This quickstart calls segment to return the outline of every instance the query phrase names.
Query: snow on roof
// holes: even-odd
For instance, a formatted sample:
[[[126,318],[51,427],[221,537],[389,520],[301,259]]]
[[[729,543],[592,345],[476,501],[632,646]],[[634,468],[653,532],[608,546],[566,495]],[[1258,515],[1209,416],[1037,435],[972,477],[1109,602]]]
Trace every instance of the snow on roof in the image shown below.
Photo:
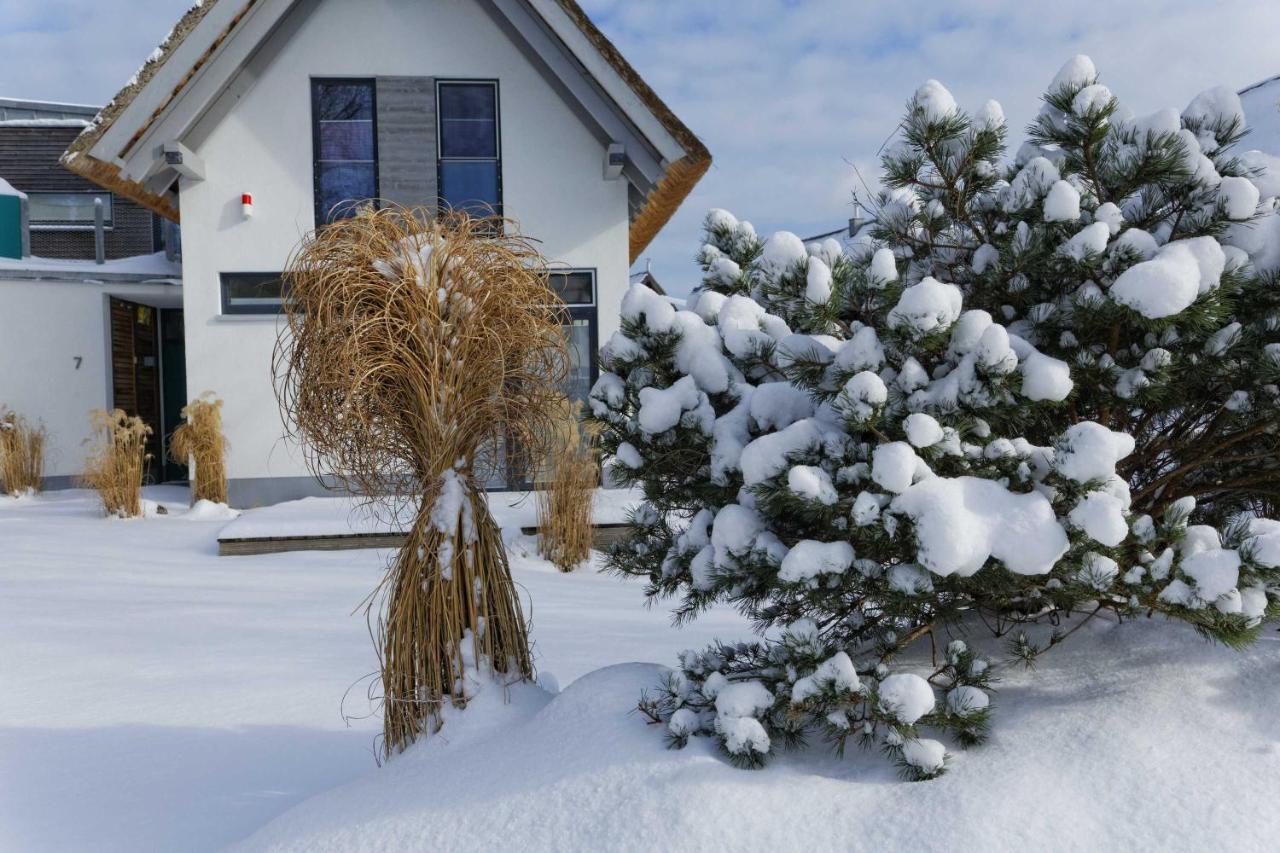
[[[0,177],[0,196],[15,196],[24,199],[28,198],[26,194],[16,189],[4,179]]]
[[[90,122],[86,119],[46,118],[44,119],[16,119],[0,120],[0,127],[52,127],[83,128],[88,126]]]
[[[1243,89],[1239,93],[1244,110],[1249,132],[1240,145],[1240,150],[1258,149],[1268,153],[1280,155],[1280,75],[1259,82]]]
[[[168,259],[163,251],[152,254],[109,260],[99,265],[94,260],[74,259],[51,259],[32,256],[20,259],[0,257],[0,278],[4,278],[6,273],[46,274],[53,278],[85,279],[90,280],[104,275],[177,280],[181,279],[181,264]]]

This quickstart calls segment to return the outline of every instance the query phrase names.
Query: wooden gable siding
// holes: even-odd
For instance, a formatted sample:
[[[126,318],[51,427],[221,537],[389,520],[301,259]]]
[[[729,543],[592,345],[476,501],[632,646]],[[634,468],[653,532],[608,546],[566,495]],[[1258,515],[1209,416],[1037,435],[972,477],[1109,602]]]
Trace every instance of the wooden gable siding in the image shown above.
[[[382,200],[407,207],[426,207],[434,210],[438,199],[436,152],[436,114],[435,79],[431,77],[384,77],[376,78],[377,138],[379,193]]]

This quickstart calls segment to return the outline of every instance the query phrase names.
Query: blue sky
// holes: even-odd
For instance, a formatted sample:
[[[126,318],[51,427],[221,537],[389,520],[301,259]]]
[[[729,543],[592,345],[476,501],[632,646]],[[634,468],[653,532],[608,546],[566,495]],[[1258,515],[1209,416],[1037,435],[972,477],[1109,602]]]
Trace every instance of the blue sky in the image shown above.
[[[974,109],[990,97],[1002,102],[1012,128],[1021,128],[1034,116],[1039,94],[1061,64],[1076,52],[1090,54],[1113,93],[1140,114],[1165,106],[1181,107],[1200,90],[1219,83],[1238,88],[1280,72],[1280,4],[1272,0],[1071,0],[1064,2],[997,0],[880,3],[851,0],[581,0],[585,8],[652,85],[711,149],[716,165],[646,254],[656,274],[672,292],[683,293],[697,281],[698,222],[708,207],[726,207],[765,233],[784,228],[805,236],[838,227],[849,216],[859,171],[869,183],[875,181],[877,149],[892,131],[906,98],[927,78],[938,78],[951,89],[962,106]],[[190,0],[3,0],[0,14],[0,95],[99,103],[108,99],[150,54]]]

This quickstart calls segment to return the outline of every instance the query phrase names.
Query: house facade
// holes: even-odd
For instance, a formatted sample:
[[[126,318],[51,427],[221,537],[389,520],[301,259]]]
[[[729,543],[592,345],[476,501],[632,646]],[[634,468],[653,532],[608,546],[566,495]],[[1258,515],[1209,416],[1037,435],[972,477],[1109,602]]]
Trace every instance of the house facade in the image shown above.
[[[584,396],[594,378],[596,344],[614,331],[630,265],[710,164],[706,149],[654,94],[571,0],[209,0],[188,13],[156,56],[72,145],[63,164],[95,184],[180,224],[186,386],[193,395],[209,389],[223,399],[232,503],[246,507],[315,493],[321,487],[307,474],[300,449],[285,438],[271,380],[271,360],[280,329],[280,273],[305,234],[365,202],[498,211],[535,239],[557,270],[551,283],[569,307],[565,328],[576,357],[572,394]]]
[[[185,398],[181,311],[180,268],[163,254],[162,221],[143,206],[105,190],[62,166],[58,159],[98,112],[96,107],[0,97],[0,179],[19,204],[2,208],[19,214],[0,217],[0,404],[44,425],[48,431],[45,466],[48,487],[70,486],[83,468],[91,409],[121,406],[151,423],[152,481],[185,476],[177,465],[164,470],[164,439],[177,424]]]

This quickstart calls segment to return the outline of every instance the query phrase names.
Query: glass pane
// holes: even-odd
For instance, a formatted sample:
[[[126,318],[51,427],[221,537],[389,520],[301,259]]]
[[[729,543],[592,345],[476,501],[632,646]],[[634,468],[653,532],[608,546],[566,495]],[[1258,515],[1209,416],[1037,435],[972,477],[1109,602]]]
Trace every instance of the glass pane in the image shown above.
[[[377,194],[374,163],[318,163],[318,186],[319,206],[325,222],[354,215],[357,205],[352,203],[374,198]]]
[[[348,82],[346,83],[315,83],[316,91],[317,120],[349,120],[356,119],[373,120],[373,86],[367,82]]]
[[[492,121],[496,119],[496,87],[489,83],[446,83],[439,86],[439,108],[442,119],[486,119]]]
[[[441,135],[441,157],[492,158],[497,156],[496,122],[489,120],[468,120],[442,119],[440,131]]]
[[[32,222],[84,224],[95,224],[95,199],[101,198],[103,202],[104,222],[110,223],[112,216],[111,196],[88,193],[29,193],[28,198],[28,210],[29,218]]]
[[[223,273],[222,278],[225,306],[229,313],[274,313],[279,310],[285,289],[281,276],[277,273]]]
[[[440,195],[442,205],[459,210],[465,210],[477,216],[492,215],[498,206],[498,163],[494,161],[481,162],[459,161],[442,161],[440,165],[441,184]]]
[[[569,325],[562,327],[568,339],[570,358],[570,369],[565,392],[566,396],[572,401],[584,401],[588,399],[592,383],[591,373],[590,321],[574,319]]]
[[[320,160],[343,160],[372,161],[374,157],[374,134],[372,121],[327,121],[319,123],[320,149]]]
[[[554,272],[550,274],[549,281],[550,287],[566,305],[590,305],[594,304],[593,276],[590,272],[579,271],[575,272]]]

